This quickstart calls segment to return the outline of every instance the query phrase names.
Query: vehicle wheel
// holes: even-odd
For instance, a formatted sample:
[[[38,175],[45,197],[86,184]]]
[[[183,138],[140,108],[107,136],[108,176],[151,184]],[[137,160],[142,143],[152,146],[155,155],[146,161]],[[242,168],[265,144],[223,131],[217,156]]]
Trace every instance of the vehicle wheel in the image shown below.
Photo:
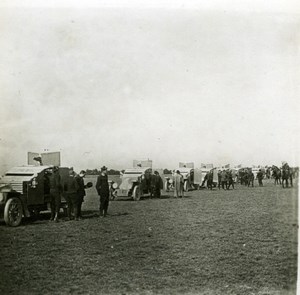
[[[188,189],[188,184],[186,180],[184,183],[184,191],[186,191],[187,193]]]
[[[139,186],[135,186],[132,194],[133,200],[136,201],[140,200],[140,191]]]
[[[21,200],[18,198],[14,197],[12,198],[11,198],[6,202],[4,210],[4,220],[6,224],[10,226],[15,227],[20,225],[22,219],[23,211]]]

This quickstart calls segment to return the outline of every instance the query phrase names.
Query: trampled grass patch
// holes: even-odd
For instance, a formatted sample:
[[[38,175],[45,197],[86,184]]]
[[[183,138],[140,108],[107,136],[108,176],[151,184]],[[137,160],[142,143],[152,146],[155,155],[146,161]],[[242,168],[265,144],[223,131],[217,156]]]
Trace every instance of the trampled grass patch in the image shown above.
[[[85,219],[78,222],[73,221],[56,223],[48,223],[49,214],[44,213],[38,221],[28,220],[19,228],[9,228],[2,223],[0,227],[1,237],[1,265],[0,290],[1,294],[192,294],[295,294],[297,267],[298,197],[297,188],[284,189],[269,182],[263,187],[248,188],[238,185],[235,190],[225,191],[216,189],[212,191],[205,190],[188,192],[184,199],[173,199],[171,193],[165,194],[162,199],[143,199],[137,203],[124,197],[110,203],[109,211],[110,215],[106,218],[97,218],[99,201],[94,188],[89,189],[83,208]]]

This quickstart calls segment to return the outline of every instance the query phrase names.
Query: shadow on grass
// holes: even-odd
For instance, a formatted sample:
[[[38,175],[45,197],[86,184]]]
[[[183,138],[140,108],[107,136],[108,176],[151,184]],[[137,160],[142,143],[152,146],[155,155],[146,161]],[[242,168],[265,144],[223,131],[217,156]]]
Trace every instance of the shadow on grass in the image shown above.
[[[99,218],[99,211],[91,210],[87,210],[89,211],[83,211],[82,213],[83,219],[86,219]],[[112,213],[114,214],[108,213],[109,218],[110,217],[116,217],[130,215],[130,213],[126,212],[122,212],[118,213]]]

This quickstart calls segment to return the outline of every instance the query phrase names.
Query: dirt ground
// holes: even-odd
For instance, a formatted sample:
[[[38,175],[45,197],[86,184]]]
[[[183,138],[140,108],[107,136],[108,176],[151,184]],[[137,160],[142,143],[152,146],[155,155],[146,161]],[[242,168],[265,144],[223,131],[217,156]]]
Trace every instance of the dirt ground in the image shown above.
[[[99,199],[94,188],[89,189],[83,208],[84,219],[80,221],[62,221],[58,223],[49,222],[49,212],[42,213],[38,220],[26,219],[20,227],[11,228],[0,222],[1,258],[0,294],[261,294],[296,294],[298,211],[298,187],[284,189],[269,182],[263,187],[250,188],[238,185],[235,190],[225,191],[216,189],[187,192],[183,199],[174,199],[171,193],[164,193],[161,199],[145,199],[135,202],[127,198],[120,198],[110,203],[108,218],[98,218]]]

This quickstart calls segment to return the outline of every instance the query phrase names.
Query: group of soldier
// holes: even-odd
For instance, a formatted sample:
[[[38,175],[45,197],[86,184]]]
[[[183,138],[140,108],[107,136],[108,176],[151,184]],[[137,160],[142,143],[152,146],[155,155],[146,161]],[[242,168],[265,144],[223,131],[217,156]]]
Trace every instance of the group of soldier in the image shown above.
[[[251,185],[253,188],[254,184],[254,180],[255,178],[254,173],[253,173],[251,168],[242,168],[244,169],[240,169],[238,173],[238,178],[241,184],[249,187]],[[263,182],[262,182],[264,177],[264,173],[261,168],[257,173],[256,177],[258,181],[259,186],[263,186]]]
[[[62,195],[66,202],[66,209],[67,215],[64,221],[71,220],[78,220],[82,219],[82,214],[81,210],[83,201],[86,194],[85,190],[93,184],[89,183],[84,185],[84,179],[86,172],[82,169],[78,175],[72,168],[69,169],[69,173],[67,177],[62,178],[59,172],[59,168],[55,166],[50,174],[46,176],[45,182],[46,190],[49,188],[50,203],[51,213],[50,221],[59,222],[59,213],[61,206],[61,201]],[[108,203],[104,200],[106,200],[106,193],[108,185],[107,176],[107,171],[106,167],[102,167],[101,174],[98,178],[96,187],[98,194],[103,197],[100,200],[100,212],[102,212],[101,216],[103,216],[103,212],[107,213]]]
[[[234,184],[238,182],[242,185],[249,186],[254,186],[255,176],[251,168],[243,168],[237,172],[233,170],[229,169],[225,169],[217,171],[218,181],[217,185],[219,189],[228,190],[232,187],[232,189],[236,189],[235,188]],[[203,181],[200,187],[203,188],[205,187],[205,183],[207,188],[212,190],[214,186],[214,169],[210,170],[205,176]],[[263,182],[264,174],[262,170],[260,169],[257,174],[256,177],[258,181],[259,186],[263,186]]]
[[[86,173],[83,169],[79,174],[76,174],[72,168],[69,169],[69,175],[63,181],[59,172],[59,168],[55,166],[52,171],[47,177],[46,182],[49,187],[51,214],[50,221],[59,222],[59,213],[61,205],[61,197],[63,196],[66,201],[67,206],[66,210],[67,212],[67,216],[65,220],[72,220],[70,219],[79,220],[82,218],[81,211],[82,204],[85,196],[86,195],[85,190],[87,187],[84,183],[83,179]]]

